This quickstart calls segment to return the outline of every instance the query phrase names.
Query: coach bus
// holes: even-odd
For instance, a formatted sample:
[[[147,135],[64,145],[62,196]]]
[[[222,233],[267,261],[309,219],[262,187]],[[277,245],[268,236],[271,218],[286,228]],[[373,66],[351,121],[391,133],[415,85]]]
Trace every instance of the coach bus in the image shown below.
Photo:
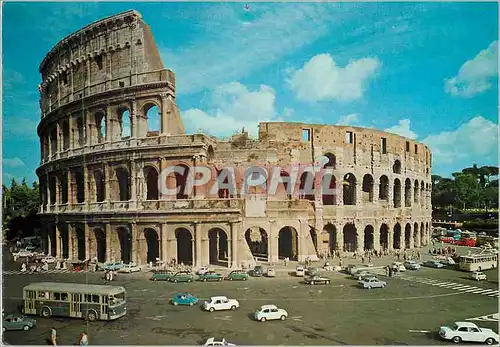
[[[126,315],[126,291],[124,287],[116,286],[89,284],[61,283],[51,282],[42,282],[29,284],[23,288],[23,313],[48,317],[55,316],[81,318],[91,321],[100,320],[113,320]]]
[[[459,269],[461,270],[473,272],[476,271],[482,271],[495,268],[498,266],[498,254],[491,253],[487,253],[475,254],[464,256],[459,257]]]

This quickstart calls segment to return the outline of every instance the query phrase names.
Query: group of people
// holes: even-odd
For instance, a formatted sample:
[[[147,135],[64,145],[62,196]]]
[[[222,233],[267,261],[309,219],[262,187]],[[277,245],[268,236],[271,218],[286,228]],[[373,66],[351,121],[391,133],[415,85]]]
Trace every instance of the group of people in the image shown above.
[[[106,270],[105,273],[104,279],[107,281],[113,281],[115,274],[115,272],[110,270]]]
[[[453,256],[456,252],[455,248],[448,246],[449,247],[437,248],[433,247],[429,249],[429,254],[432,255],[451,255]]]
[[[80,335],[78,343],[81,346],[87,346],[88,344],[88,337],[86,333],[84,332],[83,331]],[[53,327],[52,326],[50,338],[52,345],[57,345],[57,332],[55,328]]]

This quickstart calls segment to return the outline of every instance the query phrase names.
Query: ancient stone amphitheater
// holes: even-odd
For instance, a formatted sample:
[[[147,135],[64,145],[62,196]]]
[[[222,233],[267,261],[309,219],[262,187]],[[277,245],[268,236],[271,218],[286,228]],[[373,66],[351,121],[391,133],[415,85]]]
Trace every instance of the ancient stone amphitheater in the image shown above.
[[[272,122],[260,124],[258,139],[250,138],[244,131],[228,140],[221,140],[202,133],[185,134],[181,116],[175,100],[175,77],[173,72],[164,68],[150,29],[137,11],[128,11],[95,22],[64,38],[46,56],[40,66],[43,81],[40,86],[41,119],[38,128],[41,147],[41,164],[37,170],[42,194],[41,214],[45,250],[57,257],[75,260],[97,259],[102,262],[114,260],[141,264],[160,261],[175,261],[196,266],[215,264],[229,267],[252,263],[256,259],[273,262],[285,257],[299,261],[321,257],[334,250],[349,251],[414,248],[424,245],[430,240],[431,206],[431,152],[425,145],[406,138],[372,129],[343,126]],[[211,168],[215,176],[229,167],[259,166],[264,168],[262,175],[271,175],[270,167],[285,168],[278,173],[282,180],[276,194],[266,194],[266,184],[246,193],[220,188],[215,191],[196,186],[186,194],[187,169],[199,164]],[[324,195],[316,177],[309,169],[302,169],[293,183],[286,168],[303,163],[314,163],[321,155],[328,159],[321,164],[328,174],[320,179],[335,191]],[[158,184],[162,170],[175,165],[185,168],[185,173],[176,173],[166,176],[166,186],[179,188],[176,194],[164,194]],[[311,182],[315,192],[305,192],[306,182]],[[243,180],[236,180],[237,188],[241,187]],[[152,122],[156,115],[159,125]]]

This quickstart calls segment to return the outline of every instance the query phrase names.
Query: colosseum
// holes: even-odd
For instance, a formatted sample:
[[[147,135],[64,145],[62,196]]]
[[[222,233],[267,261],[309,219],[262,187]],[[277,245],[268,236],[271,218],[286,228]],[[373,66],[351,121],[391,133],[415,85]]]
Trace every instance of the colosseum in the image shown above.
[[[139,264],[175,261],[197,267],[209,264],[231,267],[251,265],[256,261],[276,262],[281,258],[300,261],[317,259],[334,250],[350,252],[374,249],[410,249],[426,245],[430,239],[431,211],[431,152],[425,145],[403,137],[372,129],[344,126],[275,122],[260,123],[258,138],[249,137],[244,130],[226,140],[200,133],[186,134],[175,96],[175,74],[164,67],[150,29],[137,11],[128,11],[95,22],[64,38],[46,55],[39,68],[42,78],[40,89],[41,120],[37,128],[41,146],[41,164],[37,170],[42,198],[40,212],[45,252],[63,259],[134,262]],[[230,168],[262,167],[262,175],[279,175],[279,188],[270,195],[266,183],[248,190],[210,189],[200,186],[187,191],[188,173],[195,166],[209,167],[212,173],[211,181]],[[320,167],[326,173],[320,181],[303,163],[317,163],[317,158],[325,158]],[[160,174],[172,166],[185,168],[184,173]],[[301,167],[294,181],[287,170],[293,166]],[[325,182],[333,193],[322,194],[323,185],[318,181]],[[238,189],[245,183],[240,177],[234,183]],[[162,184],[173,189],[174,193],[165,194]],[[303,189],[310,183],[313,191]]]

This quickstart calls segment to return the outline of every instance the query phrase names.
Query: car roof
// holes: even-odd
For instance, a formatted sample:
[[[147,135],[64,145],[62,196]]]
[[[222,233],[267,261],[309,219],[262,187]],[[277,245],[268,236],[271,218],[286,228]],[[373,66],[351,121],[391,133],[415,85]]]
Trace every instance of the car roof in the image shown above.
[[[477,327],[477,325],[473,323],[469,322],[455,322],[453,323],[460,327]]]
[[[213,300],[225,300],[228,298],[225,296],[214,296],[209,299]]]
[[[267,309],[277,309],[277,306],[275,305],[262,305],[261,308],[262,310]]]
[[[3,319],[12,318],[16,317],[17,318],[21,318],[25,317],[21,314],[17,313],[12,313],[4,315]]]

